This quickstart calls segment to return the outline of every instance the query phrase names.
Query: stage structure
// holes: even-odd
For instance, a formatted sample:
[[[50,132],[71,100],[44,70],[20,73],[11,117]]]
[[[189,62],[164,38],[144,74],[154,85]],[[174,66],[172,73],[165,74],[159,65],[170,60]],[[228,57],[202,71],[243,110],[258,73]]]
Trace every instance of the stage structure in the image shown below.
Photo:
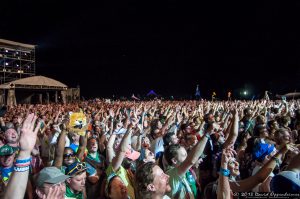
[[[26,77],[34,76],[36,71],[35,64],[35,45],[25,44],[17,42],[7,40],[3,39],[0,39],[0,83],[2,84]]]
[[[70,103],[80,101],[80,88],[68,88],[68,86],[56,80],[42,76],[36,76],[35,53],[35,49],[36,45],[26,44],[8,40],[0,39],[0,105],[5,105],[13,106],[19,103],[32,104],[47,104],[51,102],[60,103]]]
[[[2,92],[0,95],[0,104],[5,104],[9,106],[14,106],[19,103],[26,104],[47,104],[51,102],[60,103],[66,103],[79,98],[79,89],[75,93],[76,97],[72,96],[75,94],[72,91],[70,101],[68,98],[68,86],[56,80],[47,77],[41,76],[34,76],[20,79],[5,83],[0,85],[0,88]]]

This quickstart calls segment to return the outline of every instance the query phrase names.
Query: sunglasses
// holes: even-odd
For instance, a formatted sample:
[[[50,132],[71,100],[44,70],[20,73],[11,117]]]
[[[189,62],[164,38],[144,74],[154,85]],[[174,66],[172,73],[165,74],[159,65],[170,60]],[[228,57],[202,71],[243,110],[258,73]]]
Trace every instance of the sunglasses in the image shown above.
[[[74,153],[70,153],[68,154],[64,154],[63,157],[66,158],[75,157],[75,154]]]
[[[67,172],[67,175],[72,175],[74,172],[75,174],[79,171],[81,171],[87,169],[86,164],[85,162],[81,162],[77,164],[74,168]]]

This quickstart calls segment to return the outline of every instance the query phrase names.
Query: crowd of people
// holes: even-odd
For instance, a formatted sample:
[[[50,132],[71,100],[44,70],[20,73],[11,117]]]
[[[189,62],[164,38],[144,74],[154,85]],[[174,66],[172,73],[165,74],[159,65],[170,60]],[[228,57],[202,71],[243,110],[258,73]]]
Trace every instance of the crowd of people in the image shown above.
[[[242,198],[254,194],[284,195],[300,198],[300,100],[280,100],[274,101],[267,99],[252,101],[162,101],[158,100],[146,101],[108,101],[95,99],[70,104],[22,105],[7,108],[7,112],[0,117],[1,132],[0,137],[0,193],[2,197],[14,199],[29,198],[51,199],[70,198],[83,199],[87,198],[134,199],[165,199],[172,198],[185,199]],[[81,112],[85,114],[87,121],[87,129],[84,136],[69,129],[69,112]]]

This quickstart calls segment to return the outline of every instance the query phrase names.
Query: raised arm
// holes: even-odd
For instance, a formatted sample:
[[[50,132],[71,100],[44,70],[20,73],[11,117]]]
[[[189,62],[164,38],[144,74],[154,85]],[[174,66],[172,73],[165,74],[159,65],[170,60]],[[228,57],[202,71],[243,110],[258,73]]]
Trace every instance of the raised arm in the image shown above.
[[[175,115],[173,115],[173,112],[171,113],[167,116],[167,119],[164,124],[162,128],[161,129],[161,135],[164,136],[166,134],[171,121],[174,119]]]
[[[273,156],[255,175],[240,181],[232,182],[230,182],[230,186],[233,192],[241,192],[250,191],[256,186],[260,183],[264,182],[270,174],[274,169],[276,165],[276,161],[282,159],[282,156],[290,149],[288,145],[286,145]]]
[[[56,115],[55,119],[54,120],[54,124],[57,124],[58,123],[58,119],[61,113],[61,111],[60,109]]]
[[[120,151],[118,151],[116,155],[112,160],[112,167],[114,171],[118,171],[122,163],[125,156],[125,153],[127,149],[128,151],[128,147],[130,143],[132,131],[131,127],[129,127],[122,140],[120,146]]]
[[[193,148],[188,154],[186,159],[178,166],[178,175],[180,176],[184,176],[187,171],[196,163],[203,152],[207,142],[210,137],[210,135],[213,130],[211,125],[206,131],[204,135],[201,139]]]
[[[0,123],[1,127],[5,128],[3,127],[5,127],[5,123],[2,116],[1,118],[0,116]]]
[[[98,147],[99,145],[99,150],[101,153],[104,152],[105,148],[106,150],[106,144],[105,146],[106,140],[106,136],[103,132],[102,134],[99,138]]]
[[[110,135],[107,145],[106,158],[109,163],[111,163],[114,157],[114,152],[113,145],[115,141],[116,137],[116,134],[111,134],[113,135]]]
[[[34,114],[29,114],[31,115],[28,115],[24,122],[21,130],[20,143],[20,152],[17,158],[15,165],[15,169],[11,175],[10,180],[6,189],[4,198],[7,199],[23,199],[27,186],[28,179],[29,175],[29,167],[31,155],[30,154],[33,149],[36,142],[37,137],[37,133],[39,129],[40,125],[40,121],[34,130],[35,123],[37,118]],[[24,164],[28,164],[28,166],[24,166]]]
[[[66,127],[63,123],[61,126],[62,131],[59,136],[58,141],[55,152],[56,154],[55,153],[54,165],[55,167],[60,168],[63,164],[63,156],[65,145],[65,141],[67,132]]]
[[[229,181],[229,176],[228,163],[234,156],[235,151],[231,148],[233,147],[228,147],[223,150],[221,164],[221,169],[218,181],[219,181],[218,186],[217,198],[220,199],[226,199],[231,198],[230,195],[231,191]]]
[[[110,128],[109,134],[112,135],[113,130],[114,118],[115,114],[113,110],[114,109],[110,109],[109,111],[109,115],[111,119]]]
[[[77,158],[80,160],[82,160],[84,155],[87,144],[87,141],[88,137],[87,139],[88,134],[86,132],[85,136],[82,136],[81,134],[79,141],[79,145],[78,150],[76,154]]]
[[[232,113],[233,115],[233,120],[231,128],[231,131],[223,146],[223,148],[227,148],[230,145],[234,144],[238,136],[238,125],[239,119],[238,112],[235,108]]]

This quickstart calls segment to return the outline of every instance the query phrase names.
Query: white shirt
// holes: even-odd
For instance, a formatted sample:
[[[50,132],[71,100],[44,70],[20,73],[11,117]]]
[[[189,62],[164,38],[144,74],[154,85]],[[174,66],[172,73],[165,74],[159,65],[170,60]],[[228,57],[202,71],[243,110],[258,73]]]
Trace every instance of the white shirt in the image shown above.
[[[252,176],[256,174],[262,167],[263,166],[257,165],[256,165],[252,172]],[[251,190],[254,192],[259,192],[259,187],[261,184],[262,183],[259,184]],[[274,177],[274,173],[272,171],[269,175],[269,176]]]

